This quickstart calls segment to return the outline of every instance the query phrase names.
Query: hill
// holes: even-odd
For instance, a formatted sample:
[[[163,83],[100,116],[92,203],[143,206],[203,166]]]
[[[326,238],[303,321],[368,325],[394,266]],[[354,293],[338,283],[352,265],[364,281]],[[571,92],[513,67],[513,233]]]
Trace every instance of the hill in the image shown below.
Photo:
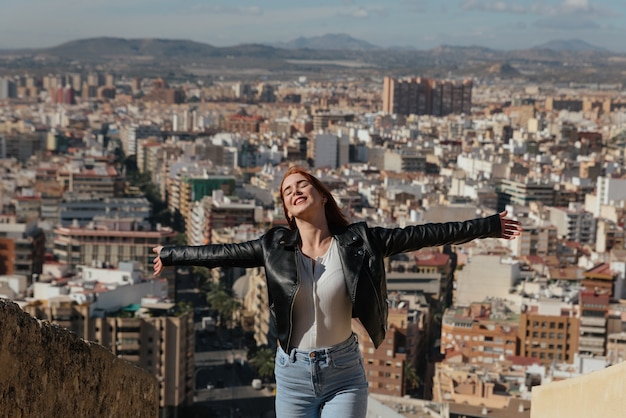
[[[430,77],[472,77],[476,78],[507,77],[523,78],[531,82],[549,82],[622,83],[626,60],[626,55],[618,55],[578,40],[550,42],[530,49],[505,51],[476,46],[464,47],[444,45],[429,50],[382,48],[339,33],[310,38],[298,38],[280,45],[248,44],[220,47],[188,40],[166,39],[130,39],[111,37],[80,39],[49,48],[0,51],[0,74],[13,74],[26,71],[33,73],[104,70],[135,76],[166,75],[170,77],[225,78],[276,79],[294,75],[305,75],[312,79],[363,74],[379,77],[386,75],[398,77],[420,75]]]

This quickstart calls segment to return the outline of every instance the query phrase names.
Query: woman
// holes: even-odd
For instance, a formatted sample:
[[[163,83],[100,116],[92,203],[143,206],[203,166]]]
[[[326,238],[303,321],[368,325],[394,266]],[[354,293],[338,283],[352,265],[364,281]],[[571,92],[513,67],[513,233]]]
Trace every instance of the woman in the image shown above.
[[[376,347],[383,341],[387,326],[387,297],[384,263],[385,257],[430,246],[465,243],[474,239],[491,237],[513,239],[522,232],[519,222],[505,218],[506,212],[471,221],[421,225],[392,229],[368,226],[364,223],[349,224],[328,189],[316,178],[302,168],[292,167],[284,175],[280,189],[284,212],[290,228],[274,227],[258,239],[244,243],[197,246],[155,247],[154,274],[158,275],[166,265],[196,265],[210,267],[265,267],[271,313],[276,323],[279,343],[275,361],[276,389],[276,417],[365,417],[367,405],[367,383],[357,340],[351,329],[351,318],[356,316],[364,326]]]

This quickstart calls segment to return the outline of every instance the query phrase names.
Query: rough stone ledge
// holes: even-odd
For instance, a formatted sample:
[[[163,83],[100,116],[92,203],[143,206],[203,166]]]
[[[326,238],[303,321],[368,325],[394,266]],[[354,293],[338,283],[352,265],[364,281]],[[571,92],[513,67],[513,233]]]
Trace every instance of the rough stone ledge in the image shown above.
[[[146,417],[153,418],[158,415],[158,382],[151,374],[115,356],[108,350],[100,345],[83,340],[64,328],[34,318],[26,313],[16,304],[0,298],[0,415],[15,418],[50,417]]]

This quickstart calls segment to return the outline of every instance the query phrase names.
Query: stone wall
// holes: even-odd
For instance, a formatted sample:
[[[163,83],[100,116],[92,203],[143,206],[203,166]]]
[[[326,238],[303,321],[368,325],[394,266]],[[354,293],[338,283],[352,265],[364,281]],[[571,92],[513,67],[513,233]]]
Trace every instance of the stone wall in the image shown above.
[[[622,417],[626,409],[626,361],[607,368],[569,379],[532,387],[531,418],[579,418],[602,417]]]
[[[3,416],[15,418],[46,417],[158,417],[158,382],[151,374],[114,356],[110,351],[99,345],[85,341],[65,329],[34,318],[22,311],[20,307],[11,301],[0,299],[0,403]]]

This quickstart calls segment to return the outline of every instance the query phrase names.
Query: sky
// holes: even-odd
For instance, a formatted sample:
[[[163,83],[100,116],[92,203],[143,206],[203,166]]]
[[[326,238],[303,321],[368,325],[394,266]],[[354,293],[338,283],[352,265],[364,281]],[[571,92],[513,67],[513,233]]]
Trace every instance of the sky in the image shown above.
[[[231,46],[246,43],[262,43],[271,44],[327,34],[345,34],[381,47],[409,47],[427,50],[441,45],[480,46],[502,50],[530,48],[553,40],[579,39],[615,52],[626,52],[626,0],[333,0],[296,1],[292,0],[0,0],[0,49],[37,48],[54,46],[73,40],[96,37],[187,39],[216,46]]]

